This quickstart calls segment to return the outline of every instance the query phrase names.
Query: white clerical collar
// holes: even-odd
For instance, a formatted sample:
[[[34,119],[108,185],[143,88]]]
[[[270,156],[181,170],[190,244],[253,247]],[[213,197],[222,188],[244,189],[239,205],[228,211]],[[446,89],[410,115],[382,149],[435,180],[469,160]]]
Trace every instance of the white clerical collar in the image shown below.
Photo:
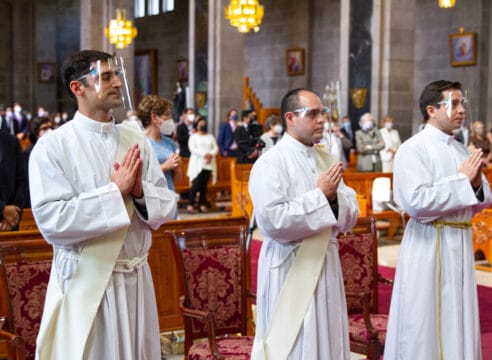
[[[80,124],[90,131],[91,131],[103,134],[107,134],[113,132],[115,128],[115,120],[113,116],[110,122],[102,122],[96,121],[84,115],[77,111],[74,117],[74,119]]]
[[[430,123],[427,123],[427,124],[422,131],[427,132],[438,139],[439,140],[449,144],[450,142],[454,140],[454,136],[446,133],[436,127]]]
[[[281,139],[290,145],[287,146],[292,147],[296,150],[302,151],[305,152],[310,153],[315,151],[315,146],[308,146],[300,142],[294,138],[289,134],[286,132]]]

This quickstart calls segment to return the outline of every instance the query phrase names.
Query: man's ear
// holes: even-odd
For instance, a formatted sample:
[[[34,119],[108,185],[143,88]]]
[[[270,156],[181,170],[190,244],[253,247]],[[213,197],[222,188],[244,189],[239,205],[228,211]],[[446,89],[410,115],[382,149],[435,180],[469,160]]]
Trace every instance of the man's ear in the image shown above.
[[[425,109],[426,109],[427,115],[428,113],[429,118],[432,118],[436,116],[437,110],[438,110],[436,106],[432,105],[427,105]]]
[[[69,85],[70,89],[75,96],[82,96],[85,94],[85,90],[83,84],[79,81],[71,81]]]
[[[290,127],[292,127],[294,123],[294,113],[290,112],[287,112],[284,116],[286,125]]]

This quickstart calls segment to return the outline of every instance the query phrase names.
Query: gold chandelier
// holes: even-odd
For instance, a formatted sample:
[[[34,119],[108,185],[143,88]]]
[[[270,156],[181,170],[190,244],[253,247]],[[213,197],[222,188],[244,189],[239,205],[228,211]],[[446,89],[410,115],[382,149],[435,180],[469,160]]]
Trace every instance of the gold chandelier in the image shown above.
[[[237,27],[239,32],[244,33],[248,32],[252,29],[257,33],[261,24],[264,13],[264,9],[262,5],[259,4],[258,0],[231,0],[230,4],[225,9],[225,17],[230,21],[231,25]]]
[[[455,0],[438,0],[438,4],[440,8],[451,8],[455,6]]]
[[[125,48],[130,45],[132,41],[137,35],[137,28],[133,26],[132,21],[126,19],[126,10],[122,8],[116,8],[116,19],[111,19],[108,26],[105,29],[105,34],[109,39],[110,43],[116,45],[116,48],[121,49]]]

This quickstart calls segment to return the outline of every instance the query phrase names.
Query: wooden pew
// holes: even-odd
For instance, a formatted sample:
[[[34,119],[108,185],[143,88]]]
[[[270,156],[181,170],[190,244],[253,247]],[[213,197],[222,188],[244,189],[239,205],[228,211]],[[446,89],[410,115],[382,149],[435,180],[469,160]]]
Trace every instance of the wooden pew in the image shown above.
[[[252,202],[249,194],[248,187],[249,177],[251,170],[253,164],[238,164],[235,162],[230,163],[231,181],[232,216],[246,216],[250,219],[252,214],[253,208]]]
[[[234,162],[236,159],[232,157],[228,157],[216,156],[217,170],[217,180],[216,184],[212,184],[212,179],[209,180],[207,191],[207,199],[210,203],[212,208],[216,208],[215,203],[217,199],[217,193],[225,191],[230,193],[231,189],[231,162]],[[189,162],[189,158],[182,158],[181,168],[181,177],[180,181],[175,183],[176,190],[177,194],[189,192],[190,188],[190,182],[188,177],[186,174]]]
[[[176,266],[174,262],[174,256],[172,252],[171,240],[165,236],[165,230],[171,230],[190,229],[199,227],[203,227],[243,225],[248,225],[248,219],[243,216],[224,216],[220,217],[200,218],[196,219],[176,220],[171,221],[165,224],[159,229],[152,232],[153,242],[149,254],[149,262],[153,276],[154,283],[159,312],[159,320],[162,331],[179,328],[181,324],[181,314],[178,307],[178,301],[179,292],[178,281],[176,273]],[[7,232],[0,233],[0,243],[7,241],[18,240],[44,240],[38,230],[28,230],[30,231]]]
[[[20,231],[27,230],[37,230],[37,226],[34,219],[31,208],[24,208],[22,211],[21,220],[19,224],[19,229]]]
[[[391,240],[396,232],[402,224],[401,214],[392,210],[377,211],[373,211],[372,206],[372,191],[373,183],[376,178],[385,177],[390,178],[391,187],[393,180],[393,173],[373,172],[345,172],[343,176],[344,183],[355,190],[357,194],[361,216],[373,215],[377,220],[377,226],[378,230],[386,230],[386,237]],[[388,222],[380,221],[384,220]]]
[[[179,308],[178,299],[182,292],[172,248],[172,240],[164,231],[169,230],[191,229],[201,227],[218,227],[238,225],[248,225],[248,219],[243,216],[224,216],[222,217],[214,217],[171,221],[165,224],[159,229],[152,232],[153,242],[150,250],[148,259],[152,274],[157,301],[159,322],[161,332],[183,328],[182,316]],[[47,250],[51,259],[51,246],[46,243],[37,229],[14,232],[0,232],[0,258],[6,251],[11,252],[13,244],[19,253],[25,253],[23,247],[36,250],[36,247],[45,254]],[[8,292],[4,290],[4,277],[0,276],[0,316],[4,315],[2,310],[7,308],[9,303]],[[0,359],[6,354],[5,345],[0,342]],[[37,251],[31,252],[29,256],[37,256]]]

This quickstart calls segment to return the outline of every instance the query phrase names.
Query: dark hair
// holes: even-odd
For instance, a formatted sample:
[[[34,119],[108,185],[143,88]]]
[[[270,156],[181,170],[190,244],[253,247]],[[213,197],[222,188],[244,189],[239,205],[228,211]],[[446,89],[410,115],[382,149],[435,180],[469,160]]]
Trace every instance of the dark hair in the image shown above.
[[[436,106],[438,108],[441,106],[437,103],[443,100],[442,92],[451,89],[462,90],[462,86],[460,82],[454,82],[446,80],[439,80],[428,84],[423,90],[420,96],[419,103],[420,109],[425,121],[429,120],[429,116],[426,109],[427,106],[432,105]]]
[[[137,116],[141,121],[144,128],[150,125],[151,121],[151,114],[153,113],[158,116],[160,116],[172,108],[172,104],[170,100],[164,98],[157,95],[148,95],[143,98],[137,107]]]
[[[192,111],[195,112],[194,108],[190,107],[186,107],[185,110],[184,108],[182,114],[184,114],[188,112],[188,111]]]
[[[249,116],[252,111],[250,110],[243,110],[241,113],[241,121],[244,118]]]
[[[300,108],[301,106],[299,99],[299,93],[305,91],[310,92],[310,91],[304,88],[297,88],[292,90],[291,90],[284,95],[281,102],[281,112],[282,124],[284,127],[284,129],[286,129],[286,125],[285,116],[286,113],[296,109]]]
[[[41,126],[47,123],[50,123],[53,127],[53,124],[50,118],[46,117],[37,118],[39,117],[37,117],[32,120],[29,134],[29,138],[30,142],[34,145],[37,141],[39,137],[39,134]]]
[[[92,63],[101,60],[105,60],[110,59],[113,57],[108,53],[95,50],[83,50],[79,52],[74,54],[73,54],[64,60],[61,69],[61,76],[63,81],[63,85],[73,99],[75,97],[70,88],[70,82],[78,79],[85,74],[89,73],[90,69]]]

